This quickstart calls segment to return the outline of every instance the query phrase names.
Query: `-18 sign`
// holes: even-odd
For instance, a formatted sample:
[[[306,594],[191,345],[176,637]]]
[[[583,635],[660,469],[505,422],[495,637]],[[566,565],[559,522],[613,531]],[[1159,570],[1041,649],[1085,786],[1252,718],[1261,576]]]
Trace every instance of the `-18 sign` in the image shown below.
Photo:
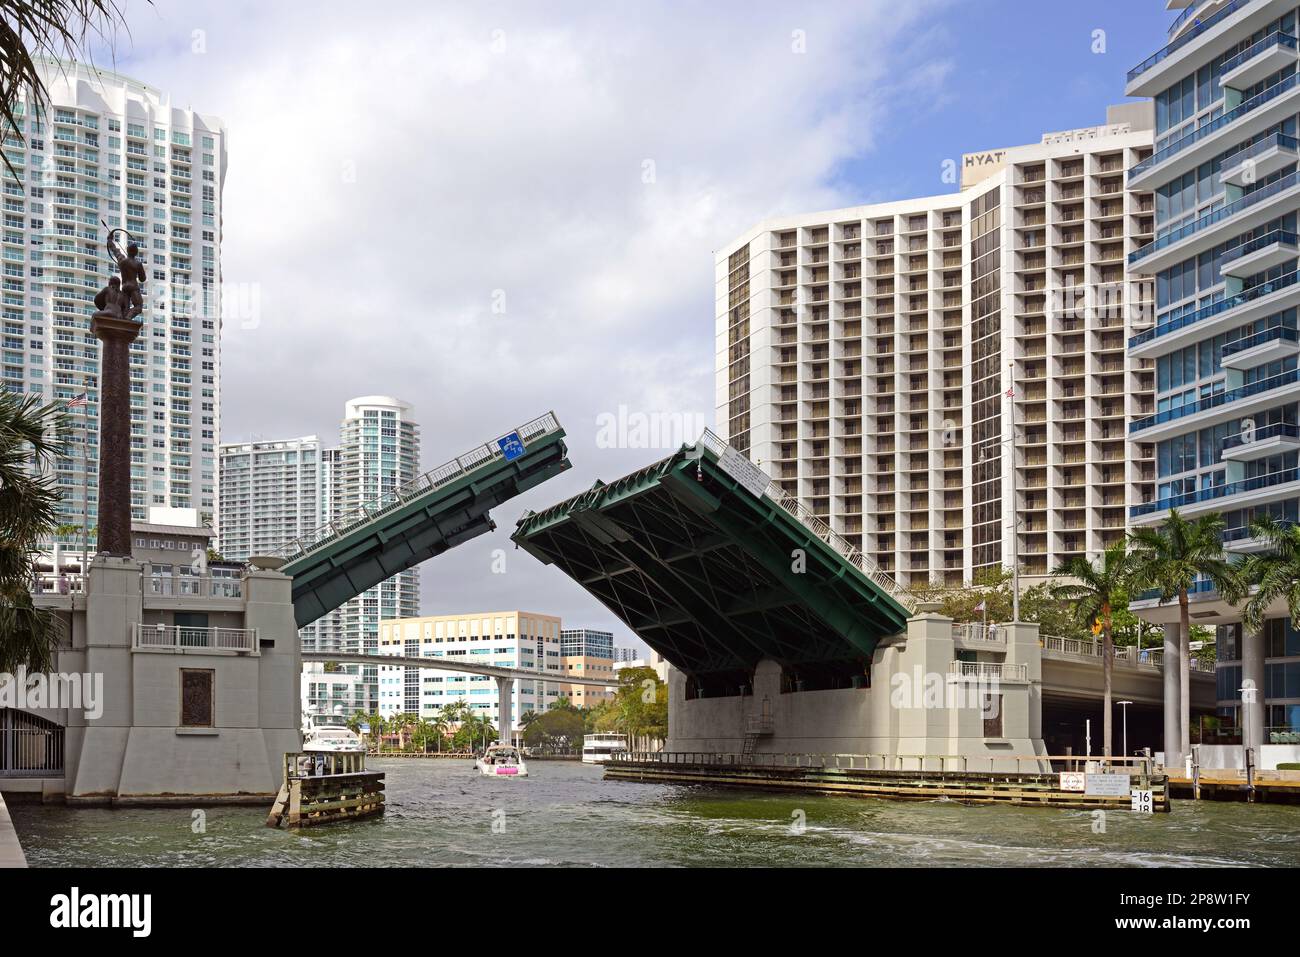
[[[1153,795],[1152,790],[1133,789],[1131,792],[1131,810],[1136,813],[1154,814]]]

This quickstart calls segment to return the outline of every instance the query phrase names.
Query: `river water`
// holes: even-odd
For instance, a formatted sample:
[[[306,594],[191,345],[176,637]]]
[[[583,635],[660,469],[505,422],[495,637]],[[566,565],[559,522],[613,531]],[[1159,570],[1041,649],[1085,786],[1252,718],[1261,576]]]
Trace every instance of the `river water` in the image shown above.
[[[268,807],[208,807],[199,823],[192,808],[100,809],[10,803],[10,811],[29,862],[34,867],[71,866],[598,866],[1153,866],[1300,865],[1300,807],[1175,801],[1173,814],[1148,816],[1108,811],[1099,834],[1093,812],[995,806],[969,807],[941,801],[919,803],[603,781],[601,768],[572,762],[532,761],[528,779],[500,780],[479,776],[467,760],[371,760],[369,767],[387,772],[388,809],[384,817],[292,833],[263,826]]]

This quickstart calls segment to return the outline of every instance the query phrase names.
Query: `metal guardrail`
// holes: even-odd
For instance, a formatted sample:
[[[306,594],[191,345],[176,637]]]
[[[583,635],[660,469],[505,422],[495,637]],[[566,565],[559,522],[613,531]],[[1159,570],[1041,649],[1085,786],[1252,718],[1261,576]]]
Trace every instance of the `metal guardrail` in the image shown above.
[[[12,728],[0,729],[0,777],[27,777],[62,776],[64,769],[64,728],[58,727],[46,729]]]
[[[1196,310],[1165,321],[1130,338],[1129,345],[1131,349],[1162,336],[1167,335],[1202,321],[1213,318],[1263,297],[1267,297],[1296,285],[1300,278],[1300,270],[1244,289],[1240,293]]]
[[[491,443],[485,443],[423,474],[395,490],[387,492],[274,550],[272,556],[292,560],[341,537],[370,521],[428,492],[449,484],[486,463],[504,458],[502,450],[496,442],[515,432],[523,442],[560,431],[560,426],[553,412],[504,433]]]
[[[251,629],[216,627],[194,627],[159,624],[135,623],[133,627],[133,648],[141,649],[181,651],[186,650],[212,650],[258,652],[258,629]]]
[[[1214,120],[1199,127],[1169,144],[1129,170],[1127,182],[1131,184],[1142,175],[1250,113],[1300,85],[1300,74],[1293,74]]]
[[[881,570],[868,556],[829,526],[824,520],[782,489],[769,476],[763,494],[789,514],[900,604],[913,615],[918,607],[917,599],[893,577]],[[705,429],[699,443],[719,457],[731,446],[710,429]]]
[[[649,752],[629,751],[612,754],[610,764],[657,764],[667,766],[701,765],[719,767],[820,769],[887,771],[981,772],[994,770],[995,763],[1015,761],[1018,773],[1054,773],[1053,763],[1065,770],[1078,769],[1090,763],[1136,774],[1152,774],[1154,767],[1152,760],[1144,755],[1133,756],[1039,755],[937,755],[873,753],[866,754],[812,753],[751,753],[704,751]],[[1022,768],[1026,763],[1030,766],[1027,772]],[[987,759],[989,768],[981,767]],[[1044,763],[1052,770],[1043,770]]]
[[[1212,28],[1232,13],[1243,8],[1255,0],[1233,0],[1229,4],[1165,46],[1129,71],[1127,75],[1127,82],[1131,82],[1164,60],[1193,39]]]
[[[1129,265],[1134,266],[1152,254],[1205,231],[1281,193],[1300,185],[1300,172],[1289,174],[1262,187],[1229,204],[1219,207],[1196,220],[1172,230],[1151,243],[1132,252],[1128,258]]]

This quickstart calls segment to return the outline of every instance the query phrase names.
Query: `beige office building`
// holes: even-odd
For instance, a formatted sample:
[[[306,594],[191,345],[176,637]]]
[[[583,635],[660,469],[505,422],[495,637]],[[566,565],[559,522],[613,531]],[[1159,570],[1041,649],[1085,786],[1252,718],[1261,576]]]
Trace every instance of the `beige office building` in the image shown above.
[[[1040,576],[1071,555],[1094,553],[1125,534],[1126,505],[1149,498],[1154,486],[1154,455],[1148,445],[1126,449],[1127,422],[1152,410],[1154,375],[1150,362],[1126,358],[1127,337],[1150,322],[1152,283],[1125,278],[1125,256],[1153,238],[1151,194],[1125,192],[1124,171],[1152,152],[1152,114],[1148,105],[1111,107],[1106,126],[1043,135],[1042,143],[963,156],[959,192],[765,221],[720,250],[716,258],[717,423],[727,439],[905,586],[969,581],[983,569],[1012,566],[1018,552],[1022,574]]]
[[[539,680],[512,680],[509,708],[513,731],[520,730],[519,718],[530,711],[539,714],[551,707],[560,696],[561,654],[561,618],[517,609],[457,615],[402,618],[382,621],[379,627],[378,652],[382,656],[441,658],[478,665],[520,669],[539,672]],[[444,706],[462,701],[500,730],[501,703],[499,686],[494,678],[474,673],[380,665],[377,670],[379,712],[385,716],[406,712],[431,718]]]

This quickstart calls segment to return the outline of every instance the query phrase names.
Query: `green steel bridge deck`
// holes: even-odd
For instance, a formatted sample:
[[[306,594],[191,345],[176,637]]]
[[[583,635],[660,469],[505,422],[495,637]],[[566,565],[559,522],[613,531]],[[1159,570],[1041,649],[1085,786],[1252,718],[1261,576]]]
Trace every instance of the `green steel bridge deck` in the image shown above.
[[[741,453],[707,430],[698,443],[610,484],[598,483],[590,490],[540,512],[525,513],[511,539],[543,563],[555,565],[589,591],[649,645],[686,674],[700,693],[715,693],[751,683],[754,667],[761,658],[772,658],[807,689],[841,687],[862,679],[880,639],[903,631],[916,602],[894,579],[875,568],[867,557],[772,482]]]
[[[302,628],[384,580],[496,527],[488,510],[569,468],[564,432],[551,412],[467,453],[277,549],[273,556],[285,560],[280,570],[293,577],[292,594],[297,625]],[[515,434],[523,445],[523,452],[510,459],[502,447]]]

